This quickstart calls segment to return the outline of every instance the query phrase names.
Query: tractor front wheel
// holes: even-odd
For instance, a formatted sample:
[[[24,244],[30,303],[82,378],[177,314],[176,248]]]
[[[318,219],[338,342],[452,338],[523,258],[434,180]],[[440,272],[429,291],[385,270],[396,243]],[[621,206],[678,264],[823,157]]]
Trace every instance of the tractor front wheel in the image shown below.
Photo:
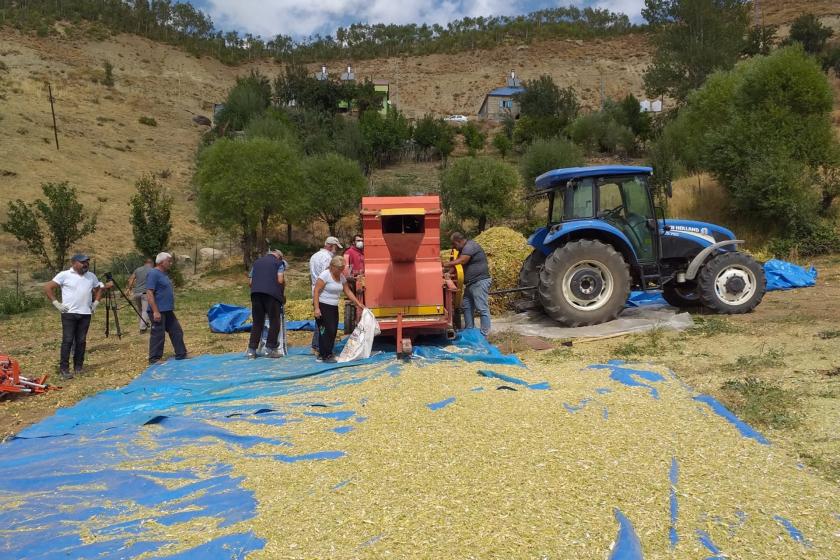
[[[559,247],[547,258],[539,276],[538,294],[547,315],[566,326],[574,327],[598,324],[614,319],[624,307],[630,291],[630,274],[628,266],[621,255],[612,246],[593,240],[581,240]]]
[[[714,257],[704,264],[698,276],[699,294],[703,305],[719,313],[726,314],[740,314],[752,311],[761,301],[766,291],[766,282],[763,267],[747,254],[738,252],[725,252]]]
[[[689,308],[701,306],[700,295],[696,282],[686,282],[679,285],[673,280],[664,284],[662,290],[662,295],[666,302],[672,306],[679,308]]]

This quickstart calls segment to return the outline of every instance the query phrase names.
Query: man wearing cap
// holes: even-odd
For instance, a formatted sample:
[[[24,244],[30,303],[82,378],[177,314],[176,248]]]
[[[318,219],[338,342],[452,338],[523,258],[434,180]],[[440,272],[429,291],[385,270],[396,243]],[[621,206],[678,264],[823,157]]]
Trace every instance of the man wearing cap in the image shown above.
[[[311,288],[314,295],[314,289],[317,279],[324,271],[328,269],[331,261],[336,254],[337,250],[343,248],[338,239],[334,236],[330,236],[325,239],[324,247],[314,254],[310,259],[309,265],[311,281]],[[314,333],[311,345],[313,354],[318,354],[318,344],[319,334],[316,328]]]
[[[267,254],[254,262],[249,277],[249,285],[251,289],[252,317],[253,321],[246,358],[252,359],[257,357],[257,352],[263,330],[266,316],[268,318],[269,326],[266,344],[266,356],[270,358],[279,358],[285,355],[285,344],[281,344],[285,339],[285,332],[281,332],[283,322],[282,308],[285,303],[285,277],[286,263],[280,250],[270,250]]]
[[[83,369],[86,346],[86,338],[92,314],[99,305],[102,285],[94,274],[89,271],[89,256],[82,254],[72,256],[70,269],[60,272],[44,286],[45,294],[55,308],[61,313],[62,335],[59,370],[62,377],[69,379],[74,377],[69,368],[69,360],[71,348],[73,349],[74,374],[80,374]],[[56,287],[61,287],[61,303],[56,299],[55,292]]]
[[[147,298],[152,315],[152,322],[149,349],[149,364],[155,364],[161,360],[163,353],[165,341],[165,335],[167,332],[175,352],[175,358],[179,360],[187,358],[187,350],[184,343],[182,328],[174,312],[174,293],[173,286],[168,273],[174,261],[170,253],[160,252],[155,259],[156,266],[149,273],[146,278]]]

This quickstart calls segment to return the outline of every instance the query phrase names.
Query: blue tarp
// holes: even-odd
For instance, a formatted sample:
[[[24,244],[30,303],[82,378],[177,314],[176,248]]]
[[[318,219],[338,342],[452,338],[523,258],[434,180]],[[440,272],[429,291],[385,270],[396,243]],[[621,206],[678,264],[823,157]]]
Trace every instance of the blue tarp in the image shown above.
[[[773,259],[765,263],[764,268],[767,286],[767,291],[778,290],[784,290],[805,287],[812,287],[816,285],[817,271],[812,265],[809,270],[789,262]]]
[[[209,326],[211,331],[216,333],[227,334],[250,331],[252,327],[252,323],[248,322],[251,318],[251,312],[249,308],[245,307],[221,303],[212,305],[207,314]],[[314,331],[316,326],[314,319],[303,321],[286,321],[286,331]],[[339,331],[343,329],[343,323],[338,324]]]
[[[104,391],[23,430],[17,437],[0,445],[0,526],[5,529],[0,541],[3,557],[40,559],[69,558],[133,558],[145,553],[155,558],[169,553],[165,547],[178,543],[177,539],[154,527],[166,527],[200,518],[216,518],[219,529],[207,538],[200,521],[187,530],[203,532],[192,540],[203,543],[171,558],[244,558],[249,552],[262,549],[266,543],[249,530],[235,529],[236,524],[257,516],[257,500],[223,459],[210,458],[200,467],[178,456],[190,448],[222,443],[242,454],[253,454],[257,445],[271,445],[284,451],[271,456],[281,462],[340,459],[346,452],[331,449],[307,453],[296,452],[293,444],[280,438],[243,435],[224,428],[231,421],[280,426],[294,410],[274,410],[268,399],[280,395],[301,395],[300,407],[329,407],[306,409],[305,415],[337,418],[361,423],[365,418],[340,403],[324,404],[319,396],[334,388],[397,372],[402,365],[392,353],[380,352],[365,360],[343,364],[316,363],[306,348],[292,348],[288,357],[277,360],[246,360],[242,354],[209,355],[152,366],[124,388]],[[462,352],[467,360],[491,363],[520,363],[489,345],[479,331],[467,331],[455,340],[429,341],[419,349],[417,361],[453,359]]]

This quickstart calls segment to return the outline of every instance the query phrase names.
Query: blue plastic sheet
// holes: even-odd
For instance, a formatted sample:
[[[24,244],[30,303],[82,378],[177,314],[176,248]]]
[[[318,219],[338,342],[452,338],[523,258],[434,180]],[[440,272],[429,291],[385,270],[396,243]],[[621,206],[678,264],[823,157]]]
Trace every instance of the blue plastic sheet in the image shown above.
[[[210,328],[212,332],[228,334],[236,332],[251,331],[251,322],[246,323],[251,317],[250,309],[244,307],[231,305],[222,303],[214,304],[208,311],[207,315]]]
[[[608,560],[643,560],[643,556],[641,544],[631,521],[619,510],[615,509],[614,513],[619,526],[619,530],[614,546]]]
[[[626,304],[629,307],[639,307],[651,305],[667,305],[667,303],[664,299],[660,291],[633,291],[628,298]]]
[[[789,262],[773,259],[766,262],[764,266],[764,270],[766,278],[766,286],[768,291],[777,290],[786,290],[790,289],[816,286],[817,271],[813,266],[808,269],[799,266]]]
[[[284,463],[342,460],[346,452],[340,449],[296,451],[292,443],[281,439],[244,435],[225,429],[225,422],[283,425],[291,413],[335,420],[342,434],[366,418],[339,402],[326,402],[323,395],[335,388],[390,374],[402,366],[392,353],[379,353],[366,360],[344,364],[317,363],[305,348],[293,348],[287,357],[277,360],[247,360],[240,354],[204,356],[152,366],[124,388],[102,392],[33,425],[0,446],[0,512],[0,524],[5,532],[0,541],[3,558],[133,558],[140,556],[182,558],[242,558],[266,545],[255,533],[235,528],[258,515],[255,495],[222,459],[209,458],[201,467],[179,455],[189,449],[221,443],[248,457],[268,457]],[[453,359],[461,352],[472,362],[500,363],[507,358],[480,336],[469,332],[453,341],[432,341],[418,348],[424,360]],[[153,528],[174,526],[201,518],[215,518],[218,528],[211,537],[203,533],[193,540],[203,543],[170,557],[170,547],[179,543],[176,537]],[[289,403],[290,410],[274,410],[268,400],[271,396],[300,394],[300,401]],[[274,453],[254,455],[254,449],[264,450],[273,445]],[[186,530],[203,531],[201,522]]]

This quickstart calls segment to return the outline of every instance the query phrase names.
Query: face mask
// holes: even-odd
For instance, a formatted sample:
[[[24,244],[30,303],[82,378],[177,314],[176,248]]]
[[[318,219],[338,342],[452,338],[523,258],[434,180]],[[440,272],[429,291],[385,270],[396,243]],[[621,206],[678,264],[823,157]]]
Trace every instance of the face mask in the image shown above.
[[[363,241],[357,241],[355,244],[356,248],[361,250],[362,248],[363,250],[364,245]]]

